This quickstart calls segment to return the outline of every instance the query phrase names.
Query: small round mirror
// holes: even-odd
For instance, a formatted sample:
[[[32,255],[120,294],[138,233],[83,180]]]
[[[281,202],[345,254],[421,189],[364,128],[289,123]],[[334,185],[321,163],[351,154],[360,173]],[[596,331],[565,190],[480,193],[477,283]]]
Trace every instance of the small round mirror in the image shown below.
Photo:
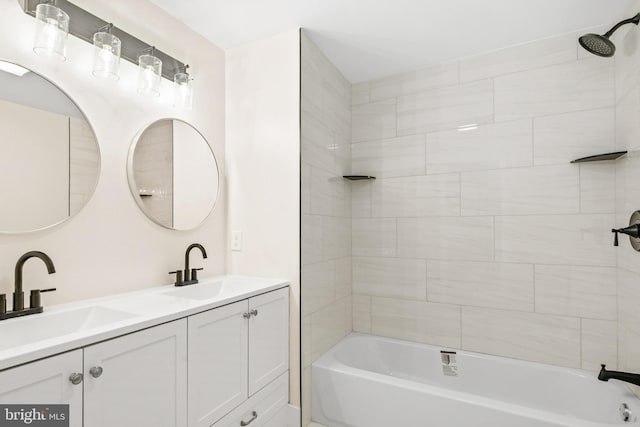
[[[211,212],[218,196],[219,179],[217,162],[209,144],[203,136],[188,123],[175,119],[163,119],[155,122],[143,130],[134,142],[130,150],[128,162],[128,178],[133,197],[141,209],[151,220],[164,227],[176,230],[189,230],[201,225]]]
[[[62,90],[45,78],[28,69],[6,61],[0,61],[0,170],[3,177],[0,181],[0,193],[3,197],[3,204],[0,210],[0,233],[19,233],[40,230],[60,223],[74,216],[87,204],[95,190],[100,172],[100,153],[96,137],[90,124],[80,109]]]

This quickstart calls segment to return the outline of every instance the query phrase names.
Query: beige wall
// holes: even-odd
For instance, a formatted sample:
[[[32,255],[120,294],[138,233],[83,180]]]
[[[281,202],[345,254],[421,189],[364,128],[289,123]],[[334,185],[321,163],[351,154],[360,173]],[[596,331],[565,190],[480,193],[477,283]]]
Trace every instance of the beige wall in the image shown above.
[[[62,63],[37,56],[31,51],[35,19],[23,13],[17,0],[0,0],[0,58],[18,63],[34,70],[59,85],[81,108],[94,128],[101,150],[101,174],[95,195],[77,216],[62,224],[45,231],[18,235],[0,235],[0,292],[12,292],[14,265],[19,256],[30,250],[42,250],[51,256],[58,272],[50,277],[39,261],[31,259],[25,267],[24,281],[26,290],[36,287],[57,287],[57,291],[44,297],[44,305],[111,294],[170,283],[173,279],[166,273],[182,266],[184,251],[189,243],[198,241],[206,247],[210,255],[208,260],[195,262],[205,268],[203,276],[223,274],[226,266],[225,223],[226,209],[224,191],[213,214],[202,227],[190,232],[173,232],[154,224],[141,213],[130,193],[127,181],[126,166],[129,147],[136,134],[148,124],[164,117],[177,117],[191,123],[203,133],[213,147],[224,177],[225,142],[224,103],[224,52],[146,1],[111,0],[79,0],[74,3],[152,44],[190,65],[193,72],[195,96],[193,109],[189,112],[172,108],[171,84],[163,78],[162,95],[159,99],[144,98],[136,94],[137,67],[123,60],[121,66],[121,80],[115,83],[97,79],[91,75],[93,46],[72,36],[68,40],[68,60]]]
[[[243,247],[241,252],[231,252],[227,265],[230,273],[285,278],[291,282],[290,340],[290,399],[292,404],[299,405],[299,271],[300,260],[299,231],[300,205],[299,124],[299,32],[296,30],[227,51],[227,83],[226,102],[227,147],[228,215],[228,231],[243,231]]]

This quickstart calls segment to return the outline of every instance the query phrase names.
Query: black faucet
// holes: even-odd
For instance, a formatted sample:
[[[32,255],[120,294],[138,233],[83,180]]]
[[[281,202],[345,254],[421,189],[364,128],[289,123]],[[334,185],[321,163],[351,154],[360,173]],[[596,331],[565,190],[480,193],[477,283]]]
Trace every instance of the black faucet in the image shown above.
[[[185,266],[184,271],[177,270],[169,273],[170,274],[176,274],[176,279],[175,286],[182,286],[194,284],[198,283],[197,275],[197,271],[203,270],[203,268],[196,268],[190,269],[190,253],[192,249],[197,248],[201,251],[203,258],[206,259],[207,255],[205,248],[200,244],[194,243],[189,245],[185,253]]]
[[[43,311],[41,303],[41,293],[46,292],[55,291],[55,288],[42,290],[38,289],[32,290],[30,296],[30,308],[25,310],[24,303],[24,295],[22,279],[23,273],[23,267],[26,261],[32,258],[39,258],[45,263],[48,273],[51,274],[55,273],[55,267],[50,257],[44,253],[39,251],[30,251],[21,256],[18,260],[15,267],[15,277],[13,299],[13,311],[9,312],[6,311],[6,295],[0,293],[0,320],[31,314],[39,313]]]
[[[610,379],[615,379],[633,384],[640,386],[640,374],[636,374],[624,372],[616,371],[609,371],[605,369],[606,365],[602,363],[601,369],[597,378],[602,381],[607,381]]]

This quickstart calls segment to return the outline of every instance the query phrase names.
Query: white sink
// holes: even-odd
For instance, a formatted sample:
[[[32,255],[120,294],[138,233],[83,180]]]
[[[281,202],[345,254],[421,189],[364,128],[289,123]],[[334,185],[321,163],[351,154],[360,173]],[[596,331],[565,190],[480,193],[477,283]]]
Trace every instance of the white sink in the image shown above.
[[[162,295],[195,300],[206,300],[218,297],[222,293],[223,287],[223,280],[210,283],[200,283],[192,285],[188,285],[183,287],[178,287],[170,291],[162,293]]]
[[[111,309],[99,306],[93,306],[62,312],[36,314],[4,321],[0,321],[0,351],[38,342],[44,340],[100,327],[135,317],[132,313]]]

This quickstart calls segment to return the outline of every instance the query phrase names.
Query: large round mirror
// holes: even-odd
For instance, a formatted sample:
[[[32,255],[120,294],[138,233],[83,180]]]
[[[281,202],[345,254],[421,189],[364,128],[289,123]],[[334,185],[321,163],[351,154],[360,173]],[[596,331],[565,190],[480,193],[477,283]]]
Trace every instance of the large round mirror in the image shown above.
[[[78,213],[90,199],[96,187],[100,170],[100,153],[96,137],[88,121],[76,104],[58,87],[37,73],[12,63],[0,61],[0,170],[5,175],[0,181],[0,192],[4,200],[0,213],[0,232],[15,233],[39,230],[61,223]]]
[[[197,130],[187,123],[176,119],[162,119],[145,128],[134,142],[129,153],[128,166],[129,184],[134,198],[144,213],[152,220],[158,224],[174,230],[190,230],[200,225],[212,211],[218,195],[218,168],[216,160],[209,144]]]

